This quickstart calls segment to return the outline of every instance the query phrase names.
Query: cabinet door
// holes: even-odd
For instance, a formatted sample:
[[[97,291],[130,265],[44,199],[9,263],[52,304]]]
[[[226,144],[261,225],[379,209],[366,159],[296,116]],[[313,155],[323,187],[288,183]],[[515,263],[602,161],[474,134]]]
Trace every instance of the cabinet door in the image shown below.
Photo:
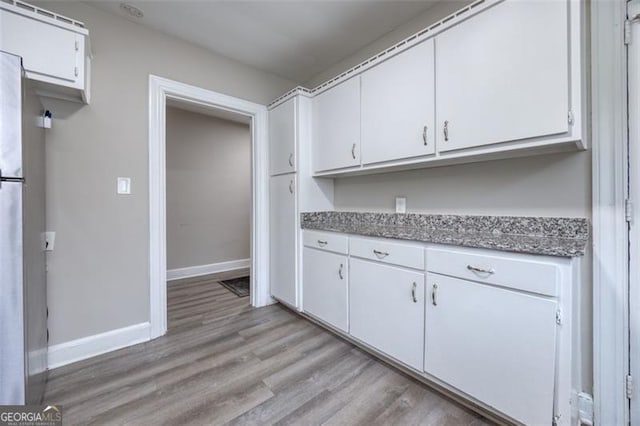
[[[555,300],[435,274],[427,273],[426,336],[425,371],[430,374],[525,424],[551,424],[553,415],[556,329],[555,317],[557,308]]]
[[[313,103],[313,167],[316,172],[360,165],[360,77],[356,76],[330,89],[314,98]]]
[[[296,235],[297,231],[296,210],[296,174],[288,174],[271,178],[270,187],[270,284],[272,296],[289,304],[297,307],[296,266]]]
[[[435,154],[435,137],[434,46],[433,38],[420,44],[365,72],[362,77],[362,162],[366,164]]]
[[[424,274],[394,267],[352,258],[350,262],[349,302],[350,322],[350,335],[398,360],[418,370],[423,369],[424,319]]]
[[[296,143],[296,99],[292,98],[269,111],[269,135],[270,157],[270,175],[277,175],[296,171],[296,151],[295,147]]]
[[[0,10],[0,50],[4,50],[22,57],[25,70],[40,75],[65,80],[69,82],[75,82],[77,78],[77,58],[76,43],[83,43],[82,37],[76,33],[4,10]]]
[[[505,1],[436,36],[436,83],[439,151],[447,151],[522,139],[560,134],[568,131],[569,80],[568,53],[568,1]]]
[[[348,332],[348,308],[347,304],[348,288],[347,282],[348,272],[347,256],[305,247],[303,251],[303,307],[304,311],[343,331]]]

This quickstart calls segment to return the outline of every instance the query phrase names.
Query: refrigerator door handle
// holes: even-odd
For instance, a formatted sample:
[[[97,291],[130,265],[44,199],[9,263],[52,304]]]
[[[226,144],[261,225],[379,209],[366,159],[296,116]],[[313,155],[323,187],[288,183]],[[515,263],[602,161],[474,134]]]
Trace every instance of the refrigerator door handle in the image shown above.
[[[3,177],[2,175],[2,171],[0,168],[0,190],[2,187],[2,182],[9,182],[20,183],[24,183],[24,178],[12,177]]]

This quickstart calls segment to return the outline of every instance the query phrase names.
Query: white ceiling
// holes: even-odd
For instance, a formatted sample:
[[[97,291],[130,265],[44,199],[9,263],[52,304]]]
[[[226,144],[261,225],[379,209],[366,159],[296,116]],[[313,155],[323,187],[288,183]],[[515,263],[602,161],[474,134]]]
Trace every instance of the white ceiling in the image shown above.
[[[281,76],[302,84],[390,31],[407,22],[433,5],[435,0],[404,1],[392,0],[357,0],[325,1],[318,0],[260,1],[195,1],[191,0],[153,1],[124,0],[144,11],[144,16],[141,20],[122,12],[119,1],[86,1],[92,5],[165,33],[173,35],[249,65]]]

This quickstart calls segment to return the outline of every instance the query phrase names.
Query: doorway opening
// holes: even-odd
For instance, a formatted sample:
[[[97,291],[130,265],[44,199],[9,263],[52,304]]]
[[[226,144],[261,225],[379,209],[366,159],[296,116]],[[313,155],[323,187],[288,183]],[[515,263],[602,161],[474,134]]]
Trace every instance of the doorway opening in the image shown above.
[[[250,138],[250,235],[249,260],[237,258],[245,263],[235,263],[218,266],[231,269],[246,267],[247,263],[250,271],[250,303],[254,308],[274,303],[269,294],[268,269],[268,199],[267,138],[267,110],[265,106],[208,90],[163,78],[150,75],[149,80],[150,111],[149,122],[149,172],[150,229],[149,248],[150,252],[149,271],[150,318],[150,339],[164,335],[167,330],[167,158],[167,107],[179,105],[181,109],[191,112],[205,112],[218,118],[231,119],[243,122],[248,125]],[[196,269],[195,273],[212,271],[205,271]]]
[[[250,118],[245,115],[218,109],[205,108],[170,99],[166,106],[166,197],[167,287],[168,330],[199,323],[228,312],[232,313],[249,306],[250,285],[251,197],[251,141]]]

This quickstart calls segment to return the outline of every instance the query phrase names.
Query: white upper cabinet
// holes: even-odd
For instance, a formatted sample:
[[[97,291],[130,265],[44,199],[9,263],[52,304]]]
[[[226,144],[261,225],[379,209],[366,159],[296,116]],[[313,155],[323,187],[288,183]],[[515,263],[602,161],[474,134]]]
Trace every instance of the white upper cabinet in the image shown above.
[[[560,135],[569,132],[569,30],[568,3],[564,1],[504,1],[436,36],[436,106],[438,121],[438,149],[443,152],[524,139]]]
[[[270,157],[270,173],[272,176],[296,171],[296,104],[297,98],[294,97],[276,107],[269,111],[269,135]]]
[[[367,164],[430,155],[435,153],[435,132],[434,53],[434,40],[430,39],[414,47],[405,51],[362,74],[362,164]]]
[[[27,77],[37,82],[37,92],[42,95],[75,101],[89,103],[89,62],[88,31],[75,21],[35,7],[31,9],[16,6],[10,3],[0,2],[0,50],[22,57]]]
[[[360,77],[356,76],[320,94],[313,99],[312,125],[313,129],[313,170],[317,172],[351,167],[360,165]]]

